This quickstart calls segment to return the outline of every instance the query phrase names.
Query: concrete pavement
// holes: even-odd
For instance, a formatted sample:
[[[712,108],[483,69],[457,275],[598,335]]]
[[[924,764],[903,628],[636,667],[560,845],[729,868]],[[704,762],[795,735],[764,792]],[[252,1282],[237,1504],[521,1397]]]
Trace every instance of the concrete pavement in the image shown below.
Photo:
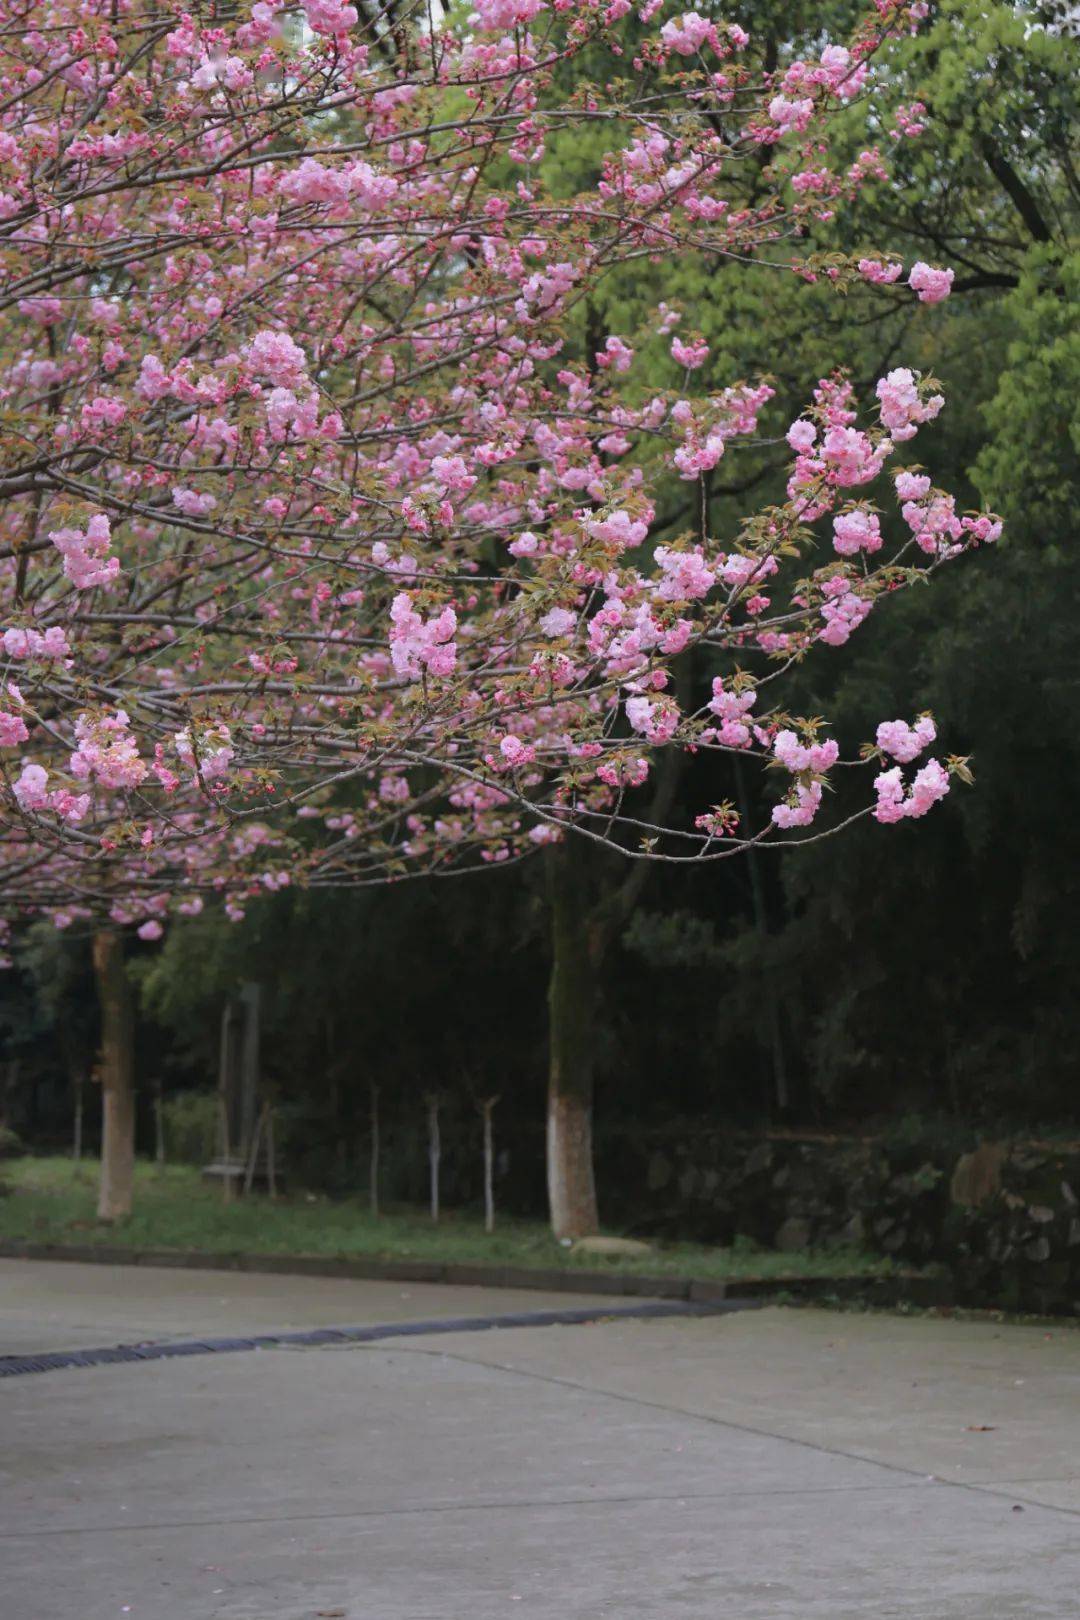
[[[1080,1607],[1080,1334],[1074,1330],[773,1309],[725,1317],[439,1335],[390,1345],[298,1349],[58,1372],[0,1382],[0,1620],[304,1620],[339,1612],[344,1620],[678,1620],[1073,1620]],[[0,1352],[126,1337],[324,1324],[544,1308],[544,1296],[394,1284],[0,1263]],[[30,1342],[36,1313],[48,1312],[47,1333]]]

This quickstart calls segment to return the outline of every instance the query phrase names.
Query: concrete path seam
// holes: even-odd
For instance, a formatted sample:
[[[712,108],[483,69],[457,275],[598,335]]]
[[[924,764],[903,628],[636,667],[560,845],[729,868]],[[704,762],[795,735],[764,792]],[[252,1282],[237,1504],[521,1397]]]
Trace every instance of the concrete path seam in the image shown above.
[[[554,1509],[570,1507],[650,1505],[669,1502],[686,1503],[722,1501],[734,1497],[767,1499],[829,1494],[837,1495],[913,1491],[926,1482],[916,1479],[909,1482],[875,1486],[815,1486],[744,1491],[704,1492],[685,1491],[644,1495],[574,1496],[549,1499],[489,1500],[471,1502],[419,1504],[388,1508],[356,1509],[348,1512],[288,1513],[140,1523],[58,1527],[49,1529],[0,1532],[0,1542],[57,1538],[69,1535],[101,1535],[271,1524],[316,1523],[458,1513]]]
[[[423,1349],[412,1353],[458,1360],[467,1365],[483,1367],[572,1389],[576,1391],[706,1423],[762,1438],[774,1440],[845,1460],[861,1462],[917,1481],[994,1496],[1001,1500],[1012,1499],[1034,1509],[1080,1518],[1080,1509],[1065,1508],[1006,1493],[992,1481],[984,1485],[975,1482],[950,1480],[939,1475],[926,1475],[915,1469],[856,1452],[823,1444],[722,1417],[580,1382],[446,1350]]]

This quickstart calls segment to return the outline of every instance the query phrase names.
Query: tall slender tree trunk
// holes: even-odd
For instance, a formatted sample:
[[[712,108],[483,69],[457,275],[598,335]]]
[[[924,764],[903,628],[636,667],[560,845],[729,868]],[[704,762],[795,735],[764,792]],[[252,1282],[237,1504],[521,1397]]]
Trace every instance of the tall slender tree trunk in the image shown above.
[[[552,963],[549,990],[549,1074],[547,1124],[547,1180],[552,1231],[557,1238],[573,1238],[595,1234],[599,1225],[592,1150],[592,1115],[594,1072],[594,1027],[598,980],[597,967],[589,938],[589,914],[582,849],[575,836],[549,853],[549,884],[552,931]]]
[[[373,1217],[379,1217],[380,1126],[379,1113],[379,1088],[375,1082],[369,1082],[369,1106],[370,1128],[369,1161],[369,1207]]]
[[[131,1214],[134,1162],[133,1012],[131,990],[125,969],[121,936],[112,930],[99,930],[93,937],[93,957],[101,1017],[102,1136],[98,1219],[118,1220]]]

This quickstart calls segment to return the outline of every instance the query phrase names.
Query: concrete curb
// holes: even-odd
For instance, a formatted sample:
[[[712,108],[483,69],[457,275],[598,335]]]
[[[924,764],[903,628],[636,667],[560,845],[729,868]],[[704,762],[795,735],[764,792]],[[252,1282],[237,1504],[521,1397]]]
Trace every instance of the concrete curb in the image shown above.
[[[953,1304],[952,1281],[908,1272],[889,1277],[780,1277],[721,1280],[556,1268],[529,1268],[454,1262],[331,1258],[308,1256],[143,1249],[93,1244],[54,1244],[0,1239],[0,1258],[61,1261],[264,1274],[480,1286],[688,1301],[701,1304],[787,1295],[802,1299],[826,1298],[861,1299],[873,1304],[889,1305],[904,1302],[920,1306]]]

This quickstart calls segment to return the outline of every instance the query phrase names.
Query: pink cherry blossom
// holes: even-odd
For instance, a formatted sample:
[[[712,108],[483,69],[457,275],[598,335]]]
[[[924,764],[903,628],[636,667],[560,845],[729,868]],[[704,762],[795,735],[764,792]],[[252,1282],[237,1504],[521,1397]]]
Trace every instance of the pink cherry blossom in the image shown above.
[[[913,728],[901,720],[881,722],[877,728],[876,739],[878,747],[901,764],[910,763],[936,739],[937,733],[932,717],[926,714],[918,718]]]
[[[949,296],[954,278],[954,270],[934,268],[920,260],[913,265],[908,278],[908,284],[918,295],[920,303],[940,303]]]

